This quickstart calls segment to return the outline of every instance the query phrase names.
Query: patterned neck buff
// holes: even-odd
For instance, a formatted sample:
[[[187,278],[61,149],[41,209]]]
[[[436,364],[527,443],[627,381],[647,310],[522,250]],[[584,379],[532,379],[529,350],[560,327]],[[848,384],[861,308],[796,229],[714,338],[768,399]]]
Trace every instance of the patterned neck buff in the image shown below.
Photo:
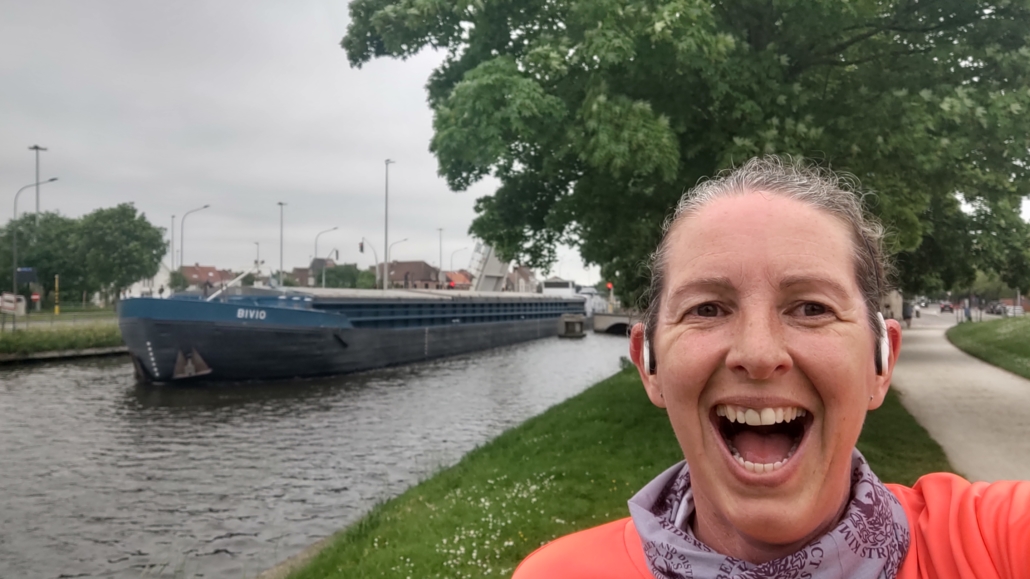
[[[685,462],[678,463],[649,483],[629,501],[630,512],[641,539],[649,568],[656,579],[689,579],[707,577],[723,579],[795,578],[828,579],[894,579],[909,548],[909,525],[902,506],[870,469],[861,454],[856,449],[853,453],[851,498],[842,518],[835,528],[791,555],[758,565],[717,553],[694,536],[690,524],[694,509],[689,470]]]

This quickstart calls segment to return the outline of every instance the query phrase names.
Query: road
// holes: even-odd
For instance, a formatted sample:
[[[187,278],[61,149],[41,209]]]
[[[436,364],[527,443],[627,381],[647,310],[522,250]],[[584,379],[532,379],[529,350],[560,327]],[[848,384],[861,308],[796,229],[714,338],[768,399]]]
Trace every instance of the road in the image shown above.
[[[936,308],[932,308],[903,332],[902,351],[893,375],[892,386],[901,393],[904,406],[942,447],[954,468],[972,481],[1030,480],[1030,381],[976,359],[953,346],[944,336],[946,329],[957,323],[954,314],[938,314]],[[983,316],[986,320],[997,316]]]

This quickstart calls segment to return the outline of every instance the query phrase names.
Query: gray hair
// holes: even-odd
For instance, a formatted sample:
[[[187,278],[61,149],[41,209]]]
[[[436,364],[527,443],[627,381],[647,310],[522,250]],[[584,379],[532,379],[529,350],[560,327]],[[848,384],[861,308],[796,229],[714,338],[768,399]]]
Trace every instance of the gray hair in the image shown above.
[[[661,241],[649,260],[650,284],[645,296],[647,302],[644,320],[648,340],[653,341],[659,313],[664,283],[669,234],[674,225],[684,218],[695,214],[706,205],[719,198],[761,191],[799,201],[836,217],[850,229],[853,236],[856,279],[867,307],[869,322],[875,336],[879,335],[879,323],[876,316],[882,296],[889,291],[888,276],[893,270],[884,250],[884,227],[863,209],[864,194],[858,192],[857,178],[849,174],[838,174],[800,159],[765,156],[751,159],[738,168],[724,171],[713,179],[701,182],[682,196],[674,212],[663,224]]]

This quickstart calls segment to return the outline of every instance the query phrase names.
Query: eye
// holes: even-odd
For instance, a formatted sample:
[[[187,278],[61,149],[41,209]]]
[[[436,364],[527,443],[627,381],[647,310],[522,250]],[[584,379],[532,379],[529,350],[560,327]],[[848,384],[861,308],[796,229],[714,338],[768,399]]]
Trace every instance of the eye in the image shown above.
[[[813,317],[824,315],[828,312],[828,308],[822,304],[811,302],[801,305],[801,310],[804,316]]]
[[[716,317],[719,315],[720,311],[718,306],[714,304],[710,303],[706,303],[700,305],[695,308],[696,314],[700,317]]]

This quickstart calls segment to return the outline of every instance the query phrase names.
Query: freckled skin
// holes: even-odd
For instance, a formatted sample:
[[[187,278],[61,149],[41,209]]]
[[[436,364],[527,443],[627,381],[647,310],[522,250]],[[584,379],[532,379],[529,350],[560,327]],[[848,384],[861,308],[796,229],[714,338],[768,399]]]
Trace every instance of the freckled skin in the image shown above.
[[[849,493],[851,455],[867,411],[882,404],[891,375],[877,376],[874,363],[875,337],[855,275],[853,245],[847,226],[828,213],[780,196],[753,192],[711,202],[696,214],[679,221],[670,232],[661,308],[652,346],[658,361],[658,374],[648,375],[642,365],[643,327],[633,327],[630,351],[652,402],[665,409],[691,469],[696,511],[693,529],[700,539],[721,553],[757,563],[787,555],[828,530],[839,520]],[[814,416],[803,445],[790,461],[798,461],[792,476],[774,485],[744,480],[724,458],[721,437],[711,419],[714,407],[730,398],[786,400],[809,411]],[[892,369],[902,344],[900,326],[893,320],[888,322]]]

